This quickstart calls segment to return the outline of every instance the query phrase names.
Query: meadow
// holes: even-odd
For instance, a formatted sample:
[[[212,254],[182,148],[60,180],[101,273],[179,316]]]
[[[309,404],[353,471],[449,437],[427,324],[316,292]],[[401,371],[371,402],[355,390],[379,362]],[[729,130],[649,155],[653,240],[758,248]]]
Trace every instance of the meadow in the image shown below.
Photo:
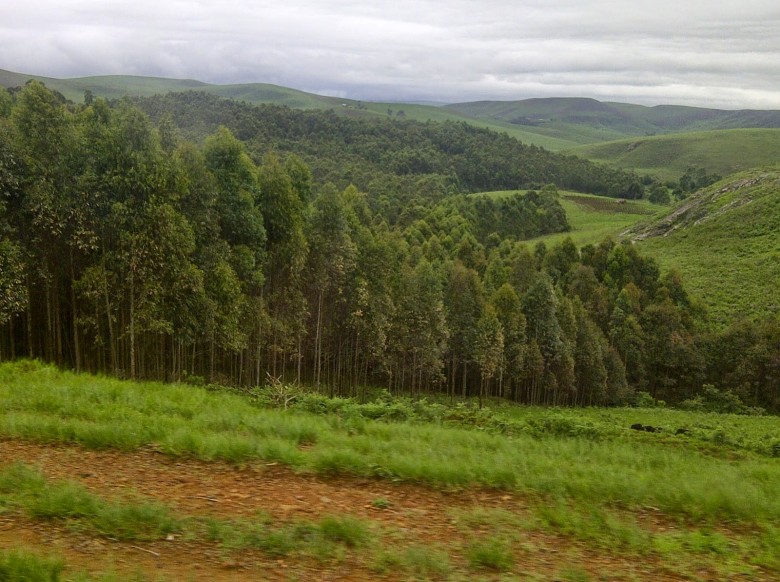
[[[641,222],[648,221],[664,215],[668,210],[668,206],[659,206],[643,200],[620,202],[616,199],[568,191],[561,191],[559,201],[563,207],[571,227],[571,231],[545,235],[526,241],[531,246],[542,240],[549,248],[570,237],[578,247],[590,244],[597,244],[607,238],[618,239],[622,233]],[[513,195],[517,191],[497,191],[478,194],[497,198]]]
[[[363,478],[448,491],[497,491],[522,501],[522,509],[491,506],[441,507],[464,540],[422,555],[364,520],[330,524],[322,514],[305,523],[210,521],[179,514],[166,503],[101,499],[72,483],[48,482],[33,466],[4,464],[0,473],[0,514],[20,511],[32,519],[65,519],[96,536],[135,540],[163,539],[173,533],[235,549],[249,544],[260,552],[310,556],[322,551],[326,562],[341,552],[360,554],[361,565],[383,575],[402,569],[412,578],[421,561],[430,565],[422,578],[456,579],[456,573],[516,572],[527,535],[546,535],[571,540],[577,550],[645,560],[673,560],[675,575],[692,580],[703,567],[711,576],[760,575],[780,570],[780,464],[780,421],[774,416],[740,416],[666,409],[660,406],[612,409],[549,409],[499,404],[480,409],[472,402],[418,401],[377,392],[369,400],[333,399],[295,387],[243,391],[152,383],[132,383],[110,378],[65,372],[33,361],[0,364],[1,438],[40,443],[50,447],[78,445],[88,450],[125,452],[151,449],[169,458],[244,466],[259,463],[287,466],[295,473],[327,480]],[[376,512],[391,507],[393,498],[373,500]],[[659,429],[653,433],[630,429],[636,423]],[[363,544],[372,551],[352,552]],[[592,579],[582,570],[579,579]]]
[[[722,327],[741,318],[754,319],[780,312],[780,305],[776,293],[776,284],[780,279],[780,201],[778,194],[778,173],[775,167],[753,170],[736,174],[701,191],[682,204],[692,208],[684,214],[678,213],[668,220],[649,221],[645,229],[638,229],[630,236],[643,239],[638,242],[642,251],[654,257],[663,269],[675,268],[682,273],[687,289],[705,305],[714,324]],[[643,238],[642,233],[666,223],[668,231],[661,236]]]
[[[587,145],[572,149],[572,153],[590,160],[632,170],[640,174],[648,174],[660,180],[676,180],[690,167],[703,168],[709,173],[716,173],[724,177],[734,173],[756,167],[774,164],[780,160],[780,129],[731,129],[645,137],[637,137],[604,143]]]

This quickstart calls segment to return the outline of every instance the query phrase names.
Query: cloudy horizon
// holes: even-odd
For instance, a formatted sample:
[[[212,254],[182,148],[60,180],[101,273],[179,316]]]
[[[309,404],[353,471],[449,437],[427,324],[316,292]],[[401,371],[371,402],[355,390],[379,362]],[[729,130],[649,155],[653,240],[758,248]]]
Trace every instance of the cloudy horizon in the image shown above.
[[[194,79],[217,84],[262,82],[281,85],[315,93],[374,101],[414,101],[459,102],[479,100],[512,100],[536,97],[584,97],[649,105],[674,104],[733,109],[780,109],[780,4],[766,0],[727,1],[714,7],[700,0],[656,0],[651,7],[622,0],[564,0],[552,4],[536,0],[485,0],[340,2],[337,7],[327,0],[290,0],[284,3],[200,0],[165,0],[161,1],[31,0],[7,10],[0,28],[0,69],[58,78],[104,75],[136,75]]]

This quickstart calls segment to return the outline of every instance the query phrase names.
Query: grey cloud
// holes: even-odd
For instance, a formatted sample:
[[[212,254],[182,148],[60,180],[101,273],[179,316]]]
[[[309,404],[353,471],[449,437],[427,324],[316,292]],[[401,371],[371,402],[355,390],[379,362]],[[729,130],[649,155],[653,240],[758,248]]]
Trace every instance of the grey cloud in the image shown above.
[[[581,96],[646,103],[673,103],[740,108],[780,108],[780,45],[780,9],[775,0],[727,0],[716,5],[698,0],[657,0],[651,4],[621,0],[561,0],[553,4],[536,0],[411,0],[347,2],[324,0],[259,1],[171,0],[100,1],[94,0],[30,0],[7,12],[0,26],[0,68],[58,77],[104,74],[131,74],[194,78],[215,83],[268,82],[358,99],[466,101],[473,99],[518,99],[540,96]]]

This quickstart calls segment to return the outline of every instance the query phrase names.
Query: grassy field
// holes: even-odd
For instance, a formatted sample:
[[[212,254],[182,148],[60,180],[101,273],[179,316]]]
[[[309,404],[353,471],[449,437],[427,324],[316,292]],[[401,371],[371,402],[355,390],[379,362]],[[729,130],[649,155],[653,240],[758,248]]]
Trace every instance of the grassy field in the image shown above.
[[[780,170],[776,169],[753,170],[732,176],[692,196],[668,217],[652,221],[645,227],[637,230],[632,236],[643,239],[639,241],[640,249],[656,258],[663,269],[676,268],[683,274],[686,286],[693,295],[703,300],[716,324],[725,324],[741,317],[753,318],[780,313],[777,285],[780,280]]]
[[[703,568],[718,579],[751,572],[780,572],[780,463],[780,421],[775,417],[747,417],[677,411],[660,408],[561,410],[508,406],[480,410],[465,403],[440,404],[383,398],[364,403],[298,392],[289,409],[275,409],[271,392],[236,394],[184,385],[136,383],[59,371],[34,361],[0,364],[0,437],[58,445],[74,443],[92,450],[154,450],[172,458],[230,462],[239,467],[253,463],[285,464],[303,475],[319,475],[321,479],[366,478],[423,485],[438,490],[499,490],[523,502],[509,508],[484,505],[441,507],[460,541],[425,550],[401,543],[391,529],[360,517],[313,515],[309,520],[280,523],[260,515],[249,521],[227,517],[205,518],[180,512],[167,502],[136,495],[104,498],[73,482],[47,479],[33,465],[0,463],[0,515],[16,512],[30,520],[65,520],[86,535],[139,543],[178,536],[200,543],[214,543],[228,551],[249,547],[272,556],[318,556],[327,563],[352,556],[378,573],[424,570],[426,579],[479,579],[479,572],[517,572],[517,555],[532,536],[552,536],[585,551],[644,560],[672,561],[680,579],[692,579]],[[372,501],[373,511],[392,509],[392,495]],[[635,423],[655,426],[659,433],[639,432],[628,427]]]
[[[688,167],[705,168],[708,173],[716,173],[724,177],[736,172],[780,162],[780,129],[734,129],[626,139],[575,148],[570,152],[587,159],[650,175],[663,180],[674,180],[680,177]]]
[[[621,233],[640,222],[665,215],[669,207],[656,205],[643,200],[619,203],[617,199],[567,191],[561,191],[560,202],[566,212],[572,231],[546,235],[527,241],[531,245],[543,240],[550,247],[569,237],[579,246],[598,243],[608,237],[617,239]],[[477,194],[496,198],[513,195],[518,191],[497,191]]]

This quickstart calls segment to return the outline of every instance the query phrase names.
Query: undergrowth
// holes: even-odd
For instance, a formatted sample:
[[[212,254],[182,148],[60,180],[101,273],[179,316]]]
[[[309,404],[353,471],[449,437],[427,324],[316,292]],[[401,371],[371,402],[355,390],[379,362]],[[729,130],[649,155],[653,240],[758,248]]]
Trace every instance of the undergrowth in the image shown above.
[[[600,409],[547,409],[502,405],[480,408],[471,404],[417,401],[380,394],[366,403],[347,398],[329,398],[291,388],[286,409],[278,410],[262,390],[239,394],[181,385],[124,382],[114,379],[67,373],[32,361],[0,365],[0,395],[5,405],[0,417],[0,434],[46,442],[76,442],[88,447],[130,449],[149,445],[166,454],[240,463],[263,460],[283,463],[299,471],[379,477],[390,480],[422,482],[441,487],[486,486],[584,502],[596,506],[634,507],[651,505],[669,513],[704,522],[721,519],[758,523],[780,518],[780,468],[771,457],[780,451],[778,418],[769,416],[754,417],[654,408]],[[634,424],[653,427],[653,432],[631,430]]]

